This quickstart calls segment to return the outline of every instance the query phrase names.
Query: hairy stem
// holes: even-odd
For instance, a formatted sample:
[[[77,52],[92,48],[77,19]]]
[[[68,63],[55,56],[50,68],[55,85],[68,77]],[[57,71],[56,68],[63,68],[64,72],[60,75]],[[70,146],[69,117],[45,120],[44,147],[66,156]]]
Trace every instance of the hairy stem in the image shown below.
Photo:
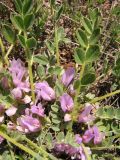
[[[38,154],[36,153],[27,147],[26,147],[23,145],[17,142],[12,138],[7,135],[1,131],[0,130],[0,134],[2,137],[10,142],[21,149],[22,150],[29,154],[30,155],[34,157]]]
[[[83,143],[81,145],[84,151],[86,158],[86,160],[91,160],[91,156],[89,155],[87,150],[86,149],[86,148]]]
[[[33,142],[27,138],[25,138],[26,142],[30,145],[34,147],[36,150],[40,151],[40,152],[44,157],[45,158],[49,157],[50,158],[53,160],[57,160],[54,156],[48,153],[43,149],[39,146],[38,146]]]
[[[57,27],[55,23],[55,43],[56,53],[57,65],[59,66],[60,65],[60,61],[59,50],[59,45],[58,38]]]
[[[25,52],[28,64],[28,68],[30,81],[31,93],[32,99],[34,103],[35,101],[35,92],[33,79],[33,75],[32,68],[31,57],[29,48],[26,47],[25,50]],[[24,36],[27,41],[27,36],[26,32],[24,32]]]
[[[90,103],[94,103],[102,100],[107,98],[111,96],[113,96],[120,93],[120,90],[115,90],[117,91],[112,92],[100,97],[97,97],[90,101]]]
[[[28,67],[30,80],[31,89],[31,93],[33,102],[35,102],[35,90],[34,92],[35,88],[34,90],[33,76],[32,69],[32,65],[30,60],[28,60]]]
[[[2,58],[5,63],[5,64],[9,65],[9,62],[7,57],[5,60],[5,48],[3,44],[1,37],[0,40],[0,45],[2,53]]]
[[[77,99],[81,90],[81,86],[82,88],[81,84],[81,80],[83,76],[85,68],[85,62],[82,66],[80,74],[80,79],[79,77],[80,82],[79,86],[77,90],[77,94],[76,92],[74,103],[77,108],[78,104]]]

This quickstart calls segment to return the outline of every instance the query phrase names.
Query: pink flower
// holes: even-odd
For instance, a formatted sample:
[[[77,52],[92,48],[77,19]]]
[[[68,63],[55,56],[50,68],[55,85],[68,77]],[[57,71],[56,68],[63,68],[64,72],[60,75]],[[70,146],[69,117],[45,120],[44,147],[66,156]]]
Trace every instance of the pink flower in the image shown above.
[[[61,107],[64,112],[71,111],[74,105],[74,103],[72,97],[66,93],[65,93],[60,97],[60,101]]]
[[[11,107],[4,112],[8,115],[7,116],[11,117],[12,116],[16,113],[17,109],[17,108],[13,106]]]
[[[94,116],[91,114],[92,108],[93,106],[91,104],[87,103],[85,105],[85,109],[84,110],[79,116],[78,120],[79,122],[88,123],[94,120]]]
[[[7,128],[11,130],[15,130],[16,129],[16,125],[12,122],[10,120],[7,124]]]
[[[82,138],[83,138],[83,142],[86,143],[90,142],[93,138],[94,141],[94,144],[98,144],[101,143],[104,137],[104,135],[101,131],[100,133],[99,130],[97,126],[93,126],[93,127],[88,129],[85,133]]]
[[[75,72],[74,68],[71,67],[69,68],[63,73],[62,78],[62,82],[66,87],[70,84],[74,77]]]
[[[8,89],[9,87],[8,78],[7,77],[3,77],[1,80],[2,87],[5,89]]]
[[[82,142],[82,137],[78,134],[76,134],[75,137],[76,142],[79,144],[83,143]]]
[[[25,97],[23,99],[24,103],[27,104],[31,102],[31,97],[27,95],[25,95]]]
[[[11,67],[10,65],[9,71],[11,72],[14,85],[15,85],[15,89],[12,90],[12,94],[13,94],[15,98],[21,98],[22,96],[22,91],[25,92],[29,92],[30,90],[29,85],[30,87],[29,83],[29,79],[25,77],[29,76],[28,75],[27,69],[25,67],[23,63],[20,59],[15,60],[14,58],[11,62]]]
[[[64,121],[66,122],[71,121],[71,115],[69,114],[65,114],[64,117]]]
[[[44,114],[44,109],[43,109],[41,104],[40,103],[37,105],[32,105],[31,108],[32,109],[30,109],[33,114],[37,114],[38,116],[42,117],[46,116]]]
[[[22,93],[21,89],[17,88],[14,88],[11,92],[11,94],[15,97],[13,98],[18,99],[22,98]]]
[[[4,119],[4,115],[5,109],[3,105],[0,105],[0,124],[3,123]]]
[[[4,140],[4,139],[1,135],[0,138],[0,145]]]
[[[38,119],[36,118],[31,117],[33,116],[24,115],[26,116],[21,116],[21,117],[17,119],[17,121],[19,125],[18,127],[17,125],[17,129],[22,132],[27,133],[33,132],[37,132],[41,129],[41,125]]]
[[[54,91],[45,80],[44,82],[36,83],[35,87],[36,89],[37,97],[38,99],[41,98],[47,101],[50,101],[55,99],[55,92]]]

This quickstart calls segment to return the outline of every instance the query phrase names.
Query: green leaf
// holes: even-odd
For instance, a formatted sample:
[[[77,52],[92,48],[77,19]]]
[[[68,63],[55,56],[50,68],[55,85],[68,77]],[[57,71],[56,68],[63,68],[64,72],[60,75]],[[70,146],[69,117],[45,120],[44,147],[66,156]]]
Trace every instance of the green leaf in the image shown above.
[[[90,45],[94,45],[98,40],[100,35],[100,29],[98,28],[94,30],[90,38],[89,43]]]
[[[24,27],[26,31],[31,25],[32,25],[35,18],[34,14],[29,14],[25,16],[24,19]]]
[[[79,79],[75,81],[74,84],[74,89],[78,89],[81,83]]]
[[[92,9],[89,10],[89,14],[91,19],[93,23],[94,24],[96,20],[97,20],[100,15],[100,13],[98,9],[99,8],[95,8],[95,9],[92,10]]]
[[[57,112],[58,112],[58,108],[59,106],[55,104],[51,106],[52,111]]]
[[[115,118],[119,120],[120,120],[120,108],[116,108],[118,109],[115,109]]]
[[[107,108],[105,108],[105,110],[106,118],[113,119],[114,117],[114,109],[111,107]]]
[[[19,13],[22,13],[22,1],[20,0],[14,0],[14,3],[16,8]]]
[[[60,6],[57,11],[56,14],[55,19],[58,20],[59,19],[61,15],[63,10],[63,6]]]
[[[113,74],[117,77],[119,78],[120,76],[120,58],[118,58],[115,65],[113,69]]]
[[[82,30],[78,30],[76,33],[79,44],[84,47],[87,47],[88,43],[88,40],[86,35],[84,31]]]
[[[83,64],[85,60],[85,54],[83,50],[79,48],[78,47],[75,51],[74,58],[76,63],[79,64]]]
[[[40,78],[45,76],[45,68],[41,65],[40,64],[37,68],[37,73]]]
[[[14,42],[15,44],[16,37],[15,33],[11,27],[7,25],[3,25],[2,32],[5,38],[8,42],[13,44]]]
[[[42,65],[47,65],[49,62],[46,56],[42,55],[36,55],[36,57],[35,55],[33,59],[34,61],[35,62],[36,62]]]
[[[35,38],[33,37],[31,38],[29,38],[26,42],[27,47],[31,49],[31,48],[35,48],[37,44],[37,42]]]
[[[55,124],[60,124],[61,121],[57,119],[54,119],[53,117],[52,122]]]
[[[55,0],[50,0],[50,4],[51,6],[55,5]]]
[[[64,138],[64,133],[63,132],[59,132],[57,136],[56,137],[58,143],[61,142],[59,143],[63,142],[65,137]]]
[[[57,132],[60,131],[59,127],[55,126],[52,126],[52,129]]]
[[[54,46],[52,42],[50,41],[46,41],[46,45],[49,51],[53,54],[54,54],[55,47]]]
[[[90,34],[92,34],[92,26],[90,20],[88,18],[84,17],[84,19],[83,17],[81,21],[86,31]]]
[[[99,58],[100,50],[98,45],[92,45],[94,46],[90,46],[87,51],[86,54],[86,61],[88,62],[92,62],[96,60],[97,60],[98,56]]]
[[[24,0],[23,5],[23,15],[24,15],[30,12],[33,6],[33,0]]]
[[[11,20],[14,26],[19,30],[24,30],[24,22],[21,16],[17,15],[13,16],[11,16]]]
[[[57,98],[58,97],[62,95],[63,93],[63,86],[60,82],[56,81],[55,89],[56,93]]]
[[[25,39],[23,35],[18,35],[18,40],[19,40],[22,47],[26,47],[26,44]]]
[[[90,84],[94,82],[96,78],[95,79],[95,74],[93,73],[88,73],[86,74],[82,77],[81,82],[82,85],[86,85]]]
[[[65,39],[66,33],[65,35],[64,28],[63,27],[59,27],[57,30],[57,40],[58,42],[63,41],[64,37]]]

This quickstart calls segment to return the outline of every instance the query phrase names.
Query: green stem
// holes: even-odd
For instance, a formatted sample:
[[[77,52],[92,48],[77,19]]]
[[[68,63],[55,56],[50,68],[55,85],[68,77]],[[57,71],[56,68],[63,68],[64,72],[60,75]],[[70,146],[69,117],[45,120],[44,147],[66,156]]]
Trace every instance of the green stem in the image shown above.
[[[86,158],[86,160],[91,160],[91,156],[89,155],[87,150],[86,149],[86,148],[83,143],[81,145],[84,151]]]
[[[32,65],[30,60],[28,60],[28,67],[30,80],[31,89],[31,93],[33,102],[35,102],[35,94],[34,89],[33,76],[32,69]]]
[[[120,149],[120,146],[111,146],[107,147],[94,147],[90,149],[92,150],[109,150],[116,149]]]
[[[31,60],[31,57],[29,48],[26,47],[25,50],[27,60],[28,64],[28,68],[30,81],[31,93],[33,102],[35,102],[35,93],[34,90],[35,92],[33,79],[32,64],[33,64]],[[24,32],[24,36],[27,41],[27,36],[26,32]]]
[[[38,146],[33,142],[27,138],[25,138],[26,142],[30,145],[34,147],[36,150],[40,151],[40,152],[44,157],[45,158],[49,157],[50,158],[53,160],[57,160],[54,156],[48,153],[39,146]]]
[[[7,135],[1,131],[0,130],[0,134],[2,137],[10,142],[21,149],[22,150],[29,154],[30,155],[34,157],[38,154],[36,153],[27,147],[26,147],[23,145],[17,142],[12,138]]]
[[[79,86],[77,90],[77,92],[75,98],[74,103],[76,107],[78,106],[77,99],[80,93],[82,85],[81,87],[81,80],[83,76],[85,68],[85,64],[86,66],[85,62],[82,66],[80,74],[80,79],[79,77],[80,82]]]
[[[9,48],[5,56],[4,55],[5,62],[7,62],[8,67],[9,65],[8,57],[12,50],[14,45],[12,44]]]
[[[55,41],[56,55],[57,63],[58,67],[60,64],[60,60],[59,51],[59,47],[58,36],[56,24],[55,25]]]
[[[5,63],[5,64],[9,65],[9,63],[8,59],[3,58],[5,57],[5,48],[3,44],[1,37],[0,39],[0,45],[2,53],[2,58]]]
[[[97,97],[90,101],[90,103],[94,103],[102,100],[111,96],[113,96],[120,93],[120,90],[115,90],[117,91],[112,92],[100,97]]]

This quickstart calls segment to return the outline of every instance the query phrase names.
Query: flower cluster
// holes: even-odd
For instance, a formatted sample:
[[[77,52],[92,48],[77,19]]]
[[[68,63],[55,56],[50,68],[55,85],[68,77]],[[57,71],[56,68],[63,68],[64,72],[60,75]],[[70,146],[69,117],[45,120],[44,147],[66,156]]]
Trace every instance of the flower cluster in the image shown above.
[[[30,86],[28,74],[27,70],[23,62],[19,59],[15,60],[14,58],[11,62],[11,67],[10,65],[9,72],[11,73],[12,77],[12,83],[13,89],[11,90],[9,86],[7,77],[4,77],[1,82],[2,85],[4,89],[8,89],[12,95],[12,99],[13,98],[17,101],[18,99],[18,103],[15,103],[15,105],[11,105],[11,107],[7,108],[4,105],[0,104],[0,123],[1,125],[4,121],[5,113],[10,119],[11,120],[7,123],[7,127],[11,130],[17,130],[25,134],[28,134],[34,132],[38,132],[41,130],[42,124],[42,118],[44,118],[47,116],[45,112],[45,108],[44,104],[48,104],[49,102],[54,103],[55,101],[59,102],[60,108],[63,113],[65,122],[68,122],[72,120],[71,113],[74,108],[74,100],[72,94],[76,92],[75,91],[72,83],[74,78],[75,73],[75,69],[71,67],[66,70],[63,74],[61,79],[60,80],[65,90],[59,97],[57,97],[54,89],[49,85],[47,81],[41,81],[35,82],[34,87],[35,85],[35,95],[36,97],[35,102],[32,102],[31,97],[29,93],[31,91]],[[58,153],[64,153],[74,159],[77,159],[86,160],[86,156],[84,150],[84,149],[81,144],[84,143],[88,143],[92,141],[93,141],[95,145],[101,143],[104,137],[104,134],[100,132],[97,126],[96,125],[92,126],[91,127],[91,122],[95,121],[95,116],[92,112],[94,108],[94,106],[88,103],[86,103],[84,108],[83,110],[79,115],[78,119],[78,123],[85,123],[85,125],[88,125],[88,128],[83,135],[78,135],[80,134],[75,135],[76,145],[77,143],[78,147],[75,147],[69,144],[63,143],[56,143],[54,147],[54,150]],[[26,107],[25,109],[20,108],[21,112],[19,110],[19,103],[23,103]],[[4,138],[0,137],[0,143],[2,143],[3,139]],[[90,150],[91,149],[87,148],[89,154],[91,154]]]
[[[62,154],[63,153],[71,157],[73,158],[71,159],[85,160],[86,160],[86,158],[84,150],[82,146],[76,147],[73,146],[69,144],[63,143],[59,144],[55,144],[54,149],[57,155],[58,154]],[[91,154],[90,148],[88,146],[86,149],[89,155]]]

